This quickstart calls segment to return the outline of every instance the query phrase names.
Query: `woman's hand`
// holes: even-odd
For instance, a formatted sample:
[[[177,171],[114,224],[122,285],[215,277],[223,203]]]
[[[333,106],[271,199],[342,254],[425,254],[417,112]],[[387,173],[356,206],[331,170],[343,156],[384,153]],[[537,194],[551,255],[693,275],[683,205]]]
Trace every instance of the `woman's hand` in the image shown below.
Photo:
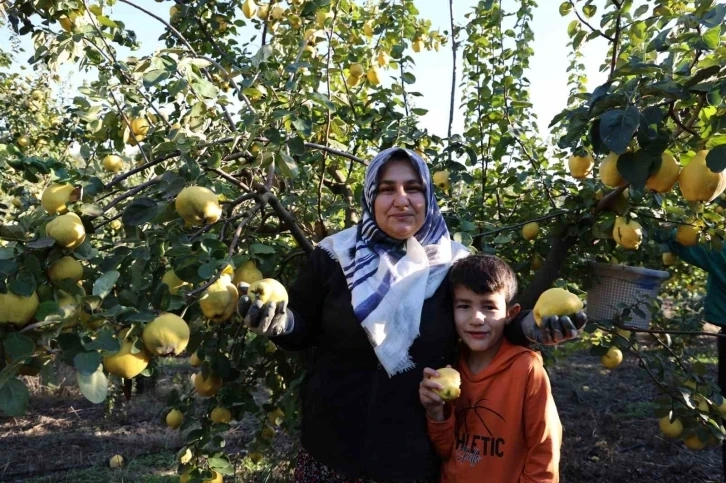
[[[434,392],[434,389],[443,389],[442,385],[430,379],[433,377],[439,377],[439,373],[435,370],[430,368],[424,368],[424,377],[419,386],[419,394],[420,400],[425,409],[428,416],[431,419],[439,422],[444,420],[444,401],[439,395]]]
[[[530,341],[547,345],[554,345],[564,341],[576,338],[579,334],[579,330],[587,323],[587,315],[582,311],[578,312],[571,318],[568,316],[552,316],[543,318],[541,326],[537,326],[532,310],[522,320],[521,324],[523,333]]]
[[[257,334],[272,337],[282,335],[287,332],[289,326],[292,322],[292,315],[287,309],[287,302],[269,302],[265,304],[259,301],[252,302],[247,294],[249,284],[243,283],[238,283],[238,290],[240,294],[240,298],[238,304],[238,311],[243,320],[245,325]]]

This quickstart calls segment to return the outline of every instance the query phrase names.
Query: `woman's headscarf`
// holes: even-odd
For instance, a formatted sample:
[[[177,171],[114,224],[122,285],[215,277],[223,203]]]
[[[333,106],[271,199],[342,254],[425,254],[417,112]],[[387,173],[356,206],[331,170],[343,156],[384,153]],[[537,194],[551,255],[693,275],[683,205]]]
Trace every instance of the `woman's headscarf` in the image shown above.
[[[409,355],[409,349],[418,334],[424,300],[431,297],[444,279],[452,262],[469,254],[468,248],[451,240],[449,233],[435,198],[428,168],[424,160],[413,151],[401,148],[389,148],[378,154],[367,168],[364,187],[362,220],[356,225],[324,239],[320,244],[341,265],[351,292],[354,312],[368,335],[380,362],[390,376],[413,368],[414,364]],[[414,236],[404,241],[393,239],[383,232],[376,223],[373,209],[381,169],[390,159],[409,159],[422,181],[426,200],[426,214],[423,226]]]

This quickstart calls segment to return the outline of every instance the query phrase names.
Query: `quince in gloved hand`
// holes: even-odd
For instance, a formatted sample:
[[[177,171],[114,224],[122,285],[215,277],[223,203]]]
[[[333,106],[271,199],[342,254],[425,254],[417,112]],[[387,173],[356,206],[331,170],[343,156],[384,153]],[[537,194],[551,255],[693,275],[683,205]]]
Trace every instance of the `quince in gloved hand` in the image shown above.
[[[275,279],[267,278],[248,285],[244,283],[237,284],[242,294],[238,307],[239,313],[243,317],[245,325],[260,335],[273,336],[278,336],[287,332],[292,320],[292,315],[287,308],[288,296],[285,287]]]
[[[561,288],[554,288],[546,291],[540,296],[532,312],[522,320],[522,328],[526,337],[534,342],[550,345],[578,337],[578,332],[587,322],[587,316],[582,310],[583,306],[582,301],[575,295]]]

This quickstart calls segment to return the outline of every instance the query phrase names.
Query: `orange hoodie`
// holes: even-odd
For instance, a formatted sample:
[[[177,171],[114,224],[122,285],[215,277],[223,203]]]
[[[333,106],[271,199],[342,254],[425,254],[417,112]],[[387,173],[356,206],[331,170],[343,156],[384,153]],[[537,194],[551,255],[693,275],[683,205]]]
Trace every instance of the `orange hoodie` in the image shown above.
[[[461,374],[461,396],[454,402],[453,409],[447,404],[448,418],[441,422],[427,420],[429,435],[443,461],[440,483],[557,483],[560,479],[558,469],[562,436],[562,428],[551,392],[550,383],[539,354],[523,347],[514,346],[505,339],[489,367],[476,374],[470,372],[464,356],[459,359],[457,368]]]

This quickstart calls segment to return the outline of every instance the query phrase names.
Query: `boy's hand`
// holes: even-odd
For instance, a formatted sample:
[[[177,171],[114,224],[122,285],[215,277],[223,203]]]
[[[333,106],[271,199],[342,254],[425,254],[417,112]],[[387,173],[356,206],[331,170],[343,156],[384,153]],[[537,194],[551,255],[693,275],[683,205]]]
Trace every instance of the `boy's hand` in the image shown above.
[[[439,422],[444,420],[444,401],[439,395],[434,392],[434,389],[443,389],[442,385],[430,379],[433,377],[439,377],[439,373],[435,370],[430,368],[424,368],[424,377],[419,386],[419,394],[420,400],[426,411],[428,417],[433,420]]]

